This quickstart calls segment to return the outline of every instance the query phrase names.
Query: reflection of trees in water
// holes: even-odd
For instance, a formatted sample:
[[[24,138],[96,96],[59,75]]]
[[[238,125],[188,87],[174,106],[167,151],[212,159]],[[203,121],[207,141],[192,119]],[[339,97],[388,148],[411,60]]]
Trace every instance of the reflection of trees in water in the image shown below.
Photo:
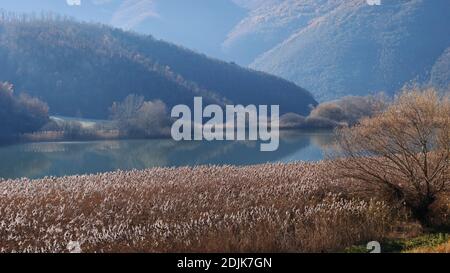
[[[294,143],[299,141],[299,139],[306,139],[310,140],[313,144],[317,144],[318,146],[322,147],[322,145],[328,145],[332,139],[333,137],[333,132],[328,130],[318,131],[313,131],[291,130],[283,130],[281,131],[280,132],[280,138],[283,142],[288,143]],[[315,143],[316,139],[319,142]]]
[[[176,165],[189,165],[208,164],[216,159],[221,157],[225,154],[231,153],[235,148],[236,145],[240,145],[236,142],[219,141],[215,142],[198,142],[194,150],[190,150],[190,154],[187,154],[186,160],[182,160],[176,163]],[[184,157],[179,157],[176,152],[174,155],[178,158],[178,161]]]
[[[316,146],[321,148],[322,150],[326,150],[332,148],[333,145],[335,140],[335,137],[333,133],[319,133],[317,134],[311,134],[310,137],[311,143]]]
[[[66,152],[67,150],[66,146],[59,143],[32,143],[28,144],[23,145],[23,151],[27,152],[38,153],[51,153],[62,152]]]
[[[326,130],[322,131],[317,131],[313,132],[294,130],[286,130],[280,132],[280,138],[283,142],[290,143],[294,143],[298,141],[303,138],[308,139],[309,143],[325,151],[334,148],[335,136],[333,131]]]
[[[168,164],[167,154],[176,147],[176,143],[170,140],[134,140],[130,141],[118,141],[119,148],[113,151],[107,151],[107,153],[110,157],[116,169],[130,169],[135,168],[140,169],[161,166],[167,166]]]
[[[41,177],[47,175],[53,175],[57,176],[111,171],[119,169],[141,169],[160,166],[174,166],[216,164],[247,165],[278,161],[288,158],[295,160],[302,159],[304,153],[310,153],[311,144],[317,147],[326,148],[332,139],[332,135],[328,133],[309,133],[290,131],[281,133],[280,145],[278,150],[274,152],[260,152],[260,142],[250,141],[215,141],[211,142],[201,141],[193,141],[177,142],[170,139],[156,140],[135,140],[55,143],[38,143],[10,146],[0,148],[0,158],[11,158],[0,163],[0,176],[9,177]]]
[[[0,167],[0,178],[7,178],[30,177],[37,177],[41,176],[41,174],[46,172],[51,167],[51,163],[45,155],[41,153],[28,152],[22,151],[18,151],[17,147],[20,147],[15,145],[16,146],[0,147],[0,156],[1,160]]]
[[[25,176],[33,178],[54,175],[58,176],[63,175],[79,174],[96,172],[105,170],[109,170],[104,163],[109,161],[106,155],[118,147],[116,143],[108,141],[97,142],[71,142],[49,143],[31,143],[0,148],[0,158],[9,158],[0,164],[0,176],[13,178]]]
[[[226,141],[204,142],[198,142],[196,149],[188,152],[175,154],[176,159],[170,158],[179,165],[208,164],[222,164],[243,165],[256,164],[277,161],[296,151],[302,150],[309,145],[309,139],[305,134],[301,137],[292,138],[289,142],[282,139],[278,150],[273,152],[260,152],[260,142],[250,141],[238,141],[232,142]]]
[[[83,173],[83,170],[90,170],[94,172],[99,172],[110,171],[120,169],[130,169],[135,168],[139,169],[157,166],[163,166],[167,165],[167,158],[166,153],[176,145],[169,140],[125,140],[123,141],[102,141],[71,144],[70,143],[62,144],[66,146],[66,153],[62,154],[54,154],[55,160],[62,161],[69,161],[81,170],[76,173]]]

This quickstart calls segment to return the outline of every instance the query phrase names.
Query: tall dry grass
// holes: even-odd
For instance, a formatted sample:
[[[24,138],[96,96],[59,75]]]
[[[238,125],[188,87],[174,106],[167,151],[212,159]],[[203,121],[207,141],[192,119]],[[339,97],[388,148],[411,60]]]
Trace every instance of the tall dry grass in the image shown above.
[[[0,186],[0,252],[65,252],[70,241],[79,241],[83,252],[317,252],[338,250],[357,243],[380,239],[388,233],[394,221],[394,213],[386,203],[367,198],[361,199],[347,194],[342,182],[333,181],[328,174],[329,166],[327,162],[318,163],[272,164],[247,167],[221,166],[170,169],[158,168],[141,171],[120,171],[104,174],[33,180],[24,179],[1,181]]]

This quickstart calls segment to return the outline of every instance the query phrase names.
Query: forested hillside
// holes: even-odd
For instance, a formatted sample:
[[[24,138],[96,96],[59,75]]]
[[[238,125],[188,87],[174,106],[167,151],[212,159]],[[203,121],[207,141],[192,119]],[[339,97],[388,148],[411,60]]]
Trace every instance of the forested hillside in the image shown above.
[[[233,38],[242,31],[241,36],[251,37],[251,33],[273,37],[270,33],[284,33],[280,30],[294,29],[289,36],[281,40],[276,46],[262,54],[252,63],[251,67],[277,75],[301,84],[313,93],[317,100],[325,101],[349,95],[364,95],[384,90],[391,95],[407,84],[414,82],[421,84],[431,83],[445,92],[450,83],[448,48],[450,44],[450,0],[383,0],[381,6],[371,6],[362,0],[320,0],[316,6],[306,0],[301,6],[300,1],[282,1],[283,5],[290,5],[290,12],[297,5],[300,12],[298,17],[293,16],[291,21],[287,15],[271,20],[261,20],[246,33],[242,27],[235,30]],[[277,10],[272,5],[271,10]]]
[[[282,113],[291,112],[306,114],[310,112],[310,106],[317,104],[310,93],[290,82],[267,74],[240,67],[235,64],[219,61],[169,43],[157,40],[152,37],[132,33],[102,25],[79,23],[68,19],[51,16],[43,18],[19,17],[3,14],[0,18],[0,61],[2,65],[0,72],[0,80],[14,83],[17,92],[24,91],[48,103],[51,114],[97,118],[104,118],[108,116],[108,110],[114,101],[122,101],[128,94],[142,95],[146,100],[161,100],[170,107],[176,104],[192,104],[194,96],[203,95],[205,103],[264,104],[279,104]]]

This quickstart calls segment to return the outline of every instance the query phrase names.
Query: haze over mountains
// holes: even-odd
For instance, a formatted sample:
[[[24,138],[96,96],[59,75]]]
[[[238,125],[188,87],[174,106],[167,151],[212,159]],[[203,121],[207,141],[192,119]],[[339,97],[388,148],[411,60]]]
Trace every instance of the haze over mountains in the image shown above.
[[[233,60],[222,51],[221,45],[228,32],[246,15],[247,11],[243,6],[237,4],[230,0],[140,0],[16,0],[1,0],[0,7],[9,11],[29,13],[33,12],[37,13],[49,11],[73,17],[78,20],[92,22],[99,22],[128,30],[132,30],[151,35],[157,38],[172,42],[202,53],[229,61]]]
[[[81,20],[102,22],[126,29],[130,29],[178,44],[213,57],[233,62],[283,77],[310,91],[320,101],[332,100],[347,95],[364,95],[381,91],[392,94],[412,81],[422,84],[431,84],[446,92],[450,83],[450,26],[450,0],[382,0],[380,6],[369,6],[366,0],[159,0],[16,0],[2,2],[1,7],[12,11],[27,12],[41,10],[49,10],[72,16]]]
[[[48,103],[52,114],[93,118],[108,118],[108,107],[117,101],[121,101],[130,94],[142,96],[147,100],[162,100],[169,107],[179,104],[192,105],[194,96],[203,96],[204,103],[214,103],[223,105],[227,103],[247,105],[251,104],[262,105],[279,104],[281,113],[292,112],[306,115],[317,104],[309,92],[288,81],[263,73],[240,67],[235,64],[215,60],[186,49],[146,36],[127,32],[106,26],[75,22],[70,20],[46,17],[42,19],[24,18],[9,18],[0,19],[0,58],[2,65],[0,72],[0,81],[7,81],[13,83],[16,91],[24,91]]]
[[[348,95],[365,95],[372,92],[385,91],[390,95],[412,80],[424,84],[431,82],[444,90],[450,83],[448,63],[448,51],[450,47],[450,2],[446,0],[435,0],[383,1],[381,6],[370,6],[359,0],[348,0],[344,1],[316,1],[325,3],[320,6],[321,11],[305,25],[299,27],[286,39],[268,51],[257,57],[250,67],[284,77],[301,85],[308,89],[321,101],[333,99]],[[291,24],[302,24],[301,20],[291,21]]]

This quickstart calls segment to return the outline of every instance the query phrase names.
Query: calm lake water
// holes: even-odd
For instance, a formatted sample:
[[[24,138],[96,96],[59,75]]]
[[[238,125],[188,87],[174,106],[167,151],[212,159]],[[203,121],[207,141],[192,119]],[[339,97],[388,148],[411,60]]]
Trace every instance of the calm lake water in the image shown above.
[[[176,142],[170,139],[156,140],[132,140],[110,141],[73,142],[31,143],[4,146],[0,146],[0,178],[17,178],[21,177],[40,178],[46,176],[59,176],[81,174],[88,174],[118,170],[142,169],[159,166],[186,166],[212,164],[217,165],[227,164],[234,165],[248,165],[272,162],[313,161],[323,160],[324,151],[334,138],[330,132],[307,132],[286,131],[281,133],[279,150],[272,152],[260,152],[260,143],[247,141],[239,142],[220,141],[214,142]]]

